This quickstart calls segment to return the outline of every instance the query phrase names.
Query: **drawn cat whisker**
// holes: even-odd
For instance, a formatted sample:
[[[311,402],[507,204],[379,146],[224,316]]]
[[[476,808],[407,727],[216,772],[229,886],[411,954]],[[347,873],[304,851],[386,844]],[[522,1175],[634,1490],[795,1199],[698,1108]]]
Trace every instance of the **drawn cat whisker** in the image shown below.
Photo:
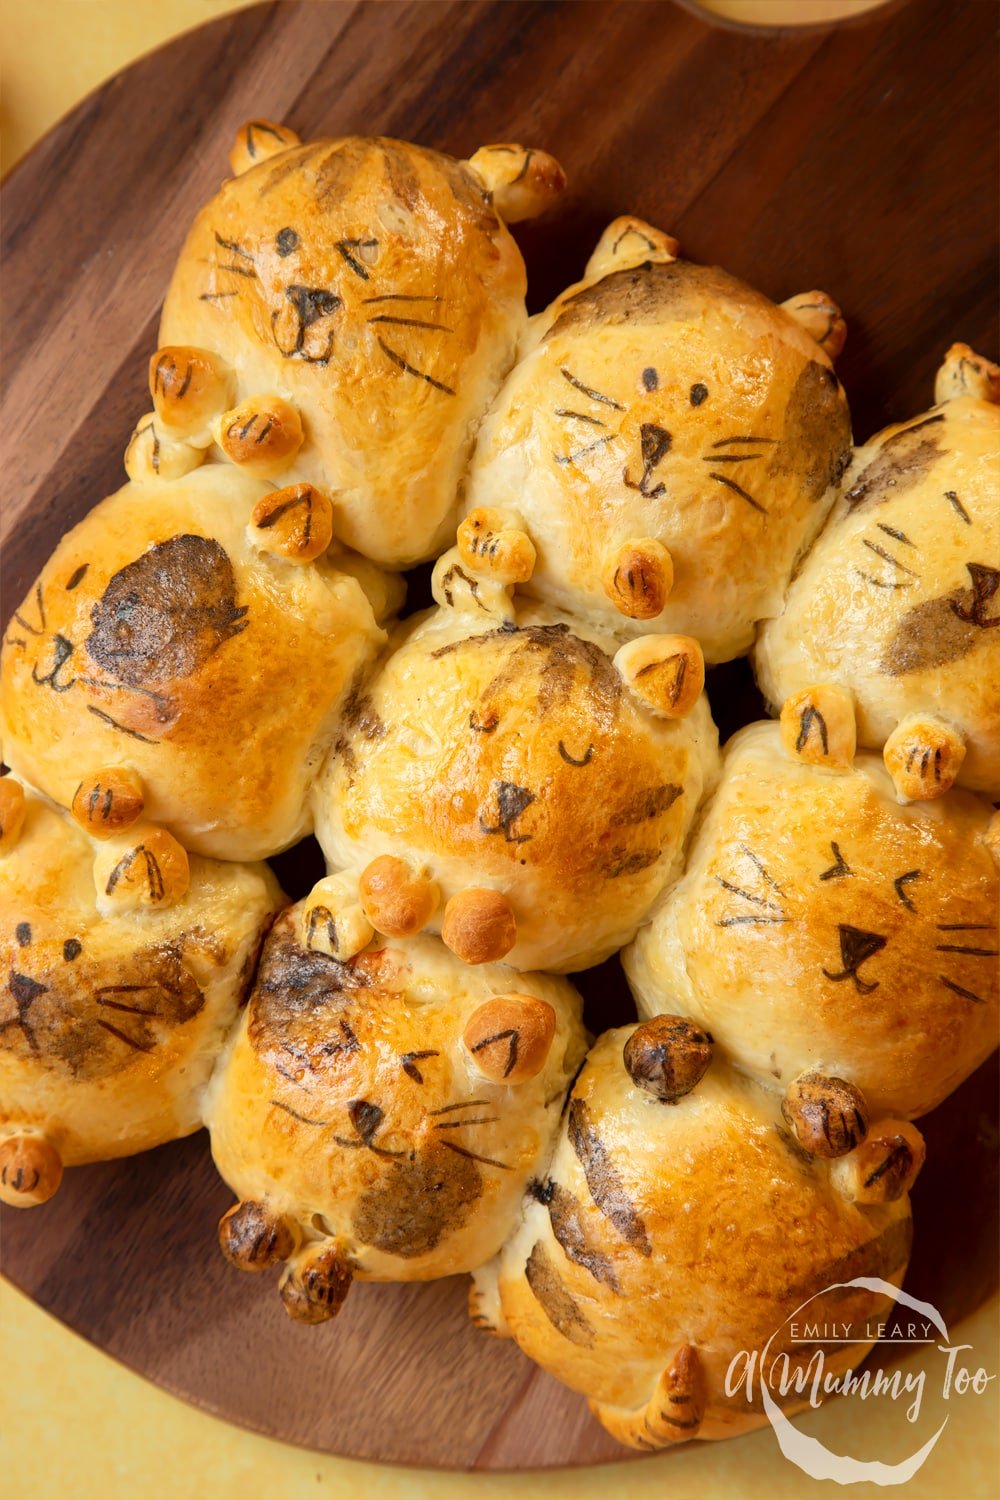
[[[490,1101],[483,1099],[474,1099],[472,1100],[462,1101],[440,1107],[434,1110],[428,1111],[428,1116],[433,1117],[452,1112],[456,1110],[477,1107],[485,1107],[489,1105]]]
[[[433,1128],[437,1130],[443,1130],[464,1128],[476,1125],[498,1122],[500,1116],[485,1116],[483,1117],[473,1117],[459,1120],[438,1122]]]
[[[35,598],[41,623],[40,627],[34,626],[21,615],[19,611],[14,610],[13,619],[32,636],[40,636],[44,633],[47,627],[41,584],[37,583],[35,590]]]
[[[950,991],[968,1000],[978,1004],[984,1004],[986,999],[959,985],[945,976],[939,975],[939,982],[943,985]]]
[[[705,463],[745,463],[763,457],[761,453],[750,453],[746,454],[717,454],[703,457],[701,461]]]
[[[367,319],[369,324],[381,323],[399,326],[412,327],[433,331],[454,332],[451,328],[447,326],[420,319],[399,317],[383,313]]]
[[[377,336],[378,345],[390,360],[406,373],[423,380],[431,386],[445,394],[455,396],[455,389],[439,381],[427,373],[410,364],[405,358],[387,344],[381,337]]]
[[[918,578],[919,574],[895,558],[884,548],[880,544],[873,542],[869,539],[863,538],[864,545],[877,555],[911,577]]]
[[[568,409],[560,408],[555,410],[554,415],[561,418],[568,418],[578,420],[594,426],[605,427],[607,424],[600,419],[584,413]]]
[[[903,531],[882,522],[877,523],[878,528],[886,534],[907,545],[915,548],[917,545],[910,540]]]
[[[709,478],[735,493],[762,514],[766,514],[765,508],[741,486],[726,476],[715,472],[710,472]]]
[[[607,445],[615,440],[615,435],[609,435],[597,439],[593,442],[582,447],[567,455],[553,455],[557,463],[561,465],[568,465],[585,455]]]
[[[218,246],[252,263],[254,258],[251,253],[241,246],[238,242],[225,240],[216,230],[214,236],[215,241]]]
[[[511,1170],[510,1165],[493,1158],[481,1155],[465,1148],[452,1141],[442,1141],[440,1145],[464,1157],[486,1165],[492,1166],[504,1170]]]
[[[912,584],[906,581],[893,582],[879,579],[859,568],[855,567],[852,571],[865,582],[877,587],[891,589],[904,589],[912,586]]]
[[[430,302],[441,303],[445,300],[440,296],[435,294],[420,295],[412,294],[392,293],[369,297],[362,299],[363,305],[367,305],[390,301],[415,302],[429,301]]]
[[[779,441],[774,438],[745,435],[737,435],[719,440],[711,445],[713,449],[719,449],[741,444],[753,444],[774,445]]]
[[[576,377],[567,368],[562,367],[559,372],[569,384],[586,395],[591,399],[601,403],[606,404],[619,411],[626,410],[623,405],[608,395],[586,385]]]

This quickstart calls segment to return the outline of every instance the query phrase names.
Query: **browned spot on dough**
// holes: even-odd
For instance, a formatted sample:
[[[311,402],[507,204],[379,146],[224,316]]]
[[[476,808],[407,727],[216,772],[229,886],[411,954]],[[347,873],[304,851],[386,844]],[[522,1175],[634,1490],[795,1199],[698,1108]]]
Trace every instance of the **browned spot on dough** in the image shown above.
[[[682,794],[682,787],[672,783],[641,791],[632,796],[622,808],[611,815],[610,826],[615,827],[634,825],[660,816],[669,809]]]
[[[154,1052],[165,1032],[192,1019],[204,1006],[204,995],[183,961],[179,947],[154,944],[108,962],[91,960],[86,950],[67,962],[62,942],[35,943],[30,951],[33,974],[12,970],[0,990],[0,1048],[55,1070],[67,1069],[79,1080],[107,1077],[132,1064],[140,1055]]]
[[[798,376],[787,403],[781,441],[773,451],[768,473],[799,475],[803,492],[809,500],[820,500],[831,485],[839,481],[851,457],[851,424],[845,397],[833,371],[816,361],[809,361]]]
[[[567,1257],[589,1271],[597,1281],[604,1283],[615,1293],[619,1293],[620,1288],[611,1259],[588,1241],[580,1203],[572,1194],[554,1182],[550,1187],[548,1209],[554,1235]]]
[[[904,614],[879,663],[881,672],[894,677],[932,669],[966,657],[985,639],[985,629],[1000,625],[1000,615],[991,619],[986,615],[982,574],[993,574],[993,586],[986,599],[996,593],[996,570],[974,565],[978,572],[970,588],[959,588],[940,598],[924,601]]]
[[[288,910],[275,921],[264,947],[254,991],[251,998],[248,1032],[251,1044],[268,1063],[282,1073],[320,1070],[328,1060],[348,1048],[348,1041],[331,1022],[330,1009],[341,1004],[354,992],[372,985],[374,977],[366,961],[343,963],[320,952],[304,949],[298,941],[294,916]]]
[[[936,428],[926,429],[922,423],[895,434],[884,443],[845,495],[845,500],[853,512],[863,505],[876,505],[899,496],[919,483],[941,455]]]
[[[569,1108],[568,1129],[570,1142],[582,1166],[594,1202],[625,1240],[645,1256],[651,1255],[652,1251],[644,1223],[633,1204],[602,1140],[591,1122],[587,1105],[582,1099],[573,1099]]]
[[[455,1233],[465,1224],[482,1192],[483,1178],[475,1161],[435,1144],[411,1161],[393,1162],[359,1198],[352,1216],[352,1227],[359,1240],[384,1253],[411,1259],[433,1251],[446,1234]]]
[[[132,688],[167,687],[195,673],[228,640],[247,627],[247,606],[237,606],[235,577],[228,555],[215,540],[185,533],[157,544],[112,576],[103,595],[91,610],[92,630],[84,645],[87,652],[109,677]]]
[[[514,685],[521,684],[533,666],[538,671],[537,708],[542,719],[565,708],[580,683],[584,688],[594,717],[602,727],[609,727],[617,717],[623,691],[622,681],[610,657],[594,643],[574,635],[566,624],[516,627],[509,626],[447,644],[430,653],[435,660],[479,642],[508,648],[502,665],[481,696],[480,723],[496,699],[501,704]]]
[[[525,1266],[525,1276],[530,1288],[552,1325],[570,1342],[587,1347],[593,1346],[595,1336],[594,1331],[581,1309],[560,1278],[548,1254],[539,1241],[533,1248]]]
[[[667,264],[650,262],[612,272],[568,298],[546,338],[572,330],[584,332],[597,325],[645,324],[666,322],[700,315],[705,299],[721,298],[744,304],[751,303],[773,314],[773,308],[761,295],[720,269],[678,260]]]
[[[660,849],[628,850],[617,847],[611,850],[601,869],[602,875],[609,880],[639,873],[655,864],[664,852]]]

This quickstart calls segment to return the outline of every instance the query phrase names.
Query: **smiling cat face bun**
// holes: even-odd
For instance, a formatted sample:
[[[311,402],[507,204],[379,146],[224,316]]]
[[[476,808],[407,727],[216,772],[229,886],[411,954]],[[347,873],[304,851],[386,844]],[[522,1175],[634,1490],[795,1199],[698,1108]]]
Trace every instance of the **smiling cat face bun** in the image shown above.
[[[181,254],[164,304],[159,349],[151,364],[151,388],[159,422],[167,434],[249,471],[316,485],[334,502],[338,533],[350,546],[384,565],[400,569],[437,554],[454,528],[457,491],[476,427],[513,360],[525,319],[525,265],[505,224],[539,212],[563,190],[563,171],[548,154],[510,145],[487,146],[466,163],[409,143],[383,138],[344,137],[303,144],[284,126],[254,120],[240,132],[231,160],[236,173],[198,215]]]
[[[703,792],[716,775],[717,739],[704,694],[701,653],[690,637],[658,636],[620,648],[605,635],[530,602],[491,601],[488,588],[464,569],[452,552],[440,560],[434,579],[442,607],[406,624],[360,696],[316,788],[316,828],[331,869],[356,875],[361,905],[375,929],[393,936],[429,926],[469,963],[503,958],[518,968],[570,971],[599,962],[629,939],[675,871]]]
[[[757,620],[777,611],[795,560],[817,531],[833,499],[833,487],[849,455],[850,425],[846,401],[830,362],[843,343],[844,325],[834,304],[819,292],[791,299],[780,308],[724,271],[678,260],[675,241],[636,219],[619,219],[606,232],[580,281],[534,320],[522,354],[484,424],[467,486],[467,512],[510,509],[520,513],[538,556],[526,592],[623,635],[679,631],[697,638],[709,663],[723,661],[749,649]]]

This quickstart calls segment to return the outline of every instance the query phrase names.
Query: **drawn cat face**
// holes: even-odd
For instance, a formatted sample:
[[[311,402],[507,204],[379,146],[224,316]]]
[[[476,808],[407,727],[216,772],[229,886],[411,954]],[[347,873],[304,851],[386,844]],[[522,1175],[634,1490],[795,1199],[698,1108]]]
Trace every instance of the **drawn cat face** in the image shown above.
[[[405,564],[431,554],[444,538],[471,426],[479,420],[512,356],[523,322],[524,271],[516,246],[494,211],[482,181],[465,165],[439,154],[392,140],[349,138],[294,147],[228,181],[194,223],[165,303],[160,341],[212,350],[235,369],[239,402],[280,389],[299,409],[308,438],[289,476],[337,491],[338,535],[378,561]]]
[[[888,429],[858,450],[836,509],[789,591],[783,614],[764,628],[755,656],[764,693],[775,704],[816,681],[849,684],[857,704],[859,739],[878,749],[903,717],[916,713],[939,713],[963,734],[967,752],[958,780],[978,790],[1000,790],[1000,495],[996,479],[1000,458],[1000,406],[961,396],[904,425]]]
[[[309,830],[305,804],[310,774],[354,673],[382,639],[361,584],[325,559],[292,569],[251,545],[247,523],[266,486],[227,467],[207,465],[177,480],[130,484],[96,509],[60,543],[6,629],[0,668],[3,685],[3,740],[8,763],[66,808],[85,779],[126,762],[142,780],[147,817],[170,826],[187,848],[235,859],[273,853]]]
[[[848,457],[850,430],[845,398],[826,356],[789,316],[720,271],[673,261],[616,271],[558,300],[540,321],[544,329],[500,395],[485,430],[469,486],[469,505],[511,504],[523,512],[541,557],[529,591],[566,607],[582,588],[588,608],[608,614],[613,607],[602,580],[617,546],[648,537],[667,547],[673,561],[673,588],[664,610],[638,629],[685,630],[701,640],[709,660],[721,658],[721,632],[740,631],[740,650],[748,644],[753,620],[786,577],[798,549],[823,519],[825,499]]]
[[[265,949],[247,1017],[217,1078],[208,1114],[217,1164],[238,1192],[252,1181],[259,1196],[262,1177],[247,1162],[247,1142],[265,1167],[280,1159],[292,1164],[270,1179],[265,1197],[280,1211],[290,1211],[315,1235],[305,1210],[321,1215],[324,1233],[344,1239],[361,1270],[379,1277],[394,1260],[407,1263],[393,1275],[440,1275],[477,1263],[497,1247],[528,1175],[555,1127],[566,1083],[584,1048],[576,998],[563,982],[517,976],[557,1008],[557,1034],[542,1072],[526,1083],[504,1086],[478,1073],[461,1041],[469,1016],[510,972],[489,965],[484,972],[464,970],[435,940],[423,938],[365,952],[346,965],[303,945],[302,908],[293,908],[277,921]]]
[[[985,838],[990,809],[966,793],[954,792],[929,807],[900,807],[879,759],[859,756],[855,771],[836,776],[792,761],[782,750],[776,725],[757,725],[738,734],[727,751],[721,785],[689,857],[688,872],[671,894],[662,914],[625,959],[627,971],[645,1012],[675,1010],[679,998],[737,1062],[785,1084],[810,1067],[854,1081],[876,1111],[912,1118],[931,1108],[964,1078],[994,1046],[997,1008],[997,872]],[[679,973],[678,932],[685,932],[685,970]]]
[[[204,994],[183,962],[181,949],[170,944],[141,946],[132,953],[99,953],[93,958],[80,938],[50,935],[51,919],[44,922],[22,920],[0,936],[0,962],[6,983],[0,995],[0,1048],[43,1067],[70,1071],[74,1078],[93,1082],[136,1064],[138,1056],[153,1053],[175,1027],[190,1021],[204,1006]]]
[[[4,808],[18,807],[19,821],[6,822],[0,872],[0,1197],[18,1206],[43,1200],[57,1189],[62,1166],[144,1150],[198,1128],[201,1089],[249,980],[262,933],[282,897],[266,867],[216,863],[191,856],[188,888],[172,906],[138,912],[100,909],[95,846],[70,818],[5,776]],[[119,852],[114,842],[101,848],[99,858]],[[16,1164],[21,1145],[28,1151],[24,1163]]]
[[[853,577],[893,598],[868,605],[884,631],[887,615],[896,615],[895,627],[883,646],[879,667],[886,676],[899,677],[943,667],[971,655],[997,652],[989,632],[1000,626],[1000,567],[1000,515],[995,477],[989,473],[1000,456],[1000,408],[967,399],[951,403],[905,427],[884,432],[860,452],[845,487],[844,506],[847,517],[868,517],[866,529],[852,524],[847,565]]]
[[[584,944],[606,941],[605,927],[636,923],[669,874],[703,785],[697,738],[705,727],[700,713],[696,730],[645,715],[629,694],[609,655],[564,623],[509,623],[468,633],[450,628],[446,612],[412,635],[375,679],[339,745],[320,799],[319,834],[332,859],[350,863],[385,840],[429,863],[446,896],[490,877],[499,881],[515,907],[519,941],[511,961],[521,966],[566,966]]]
[[[77,690],[91,699],[86,709],[126,736],[151,742],[169,735],[180,711],[169,691],[196,674],[227,641],[247,627],[247,606],[237,606],[235,577],[230,559],[217,541],[187,533],[154,543],[141,555],[116,571],[96,600],[85,582],[91,564],[81,563],[63,583],[43,574],[32,595],[13,615],[4,645],[23,654],[33,685],[59,695]],[[90,631],[84,636],[81,617],[88,603]],[[103,706],[114,704],[118,715]]]

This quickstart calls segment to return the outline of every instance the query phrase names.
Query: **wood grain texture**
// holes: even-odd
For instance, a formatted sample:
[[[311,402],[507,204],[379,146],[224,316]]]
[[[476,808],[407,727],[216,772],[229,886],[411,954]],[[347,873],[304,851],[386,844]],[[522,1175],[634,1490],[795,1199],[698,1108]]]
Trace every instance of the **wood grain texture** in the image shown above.
[[[7,620],[60,534],[124,479],[121,456],[134,419],[148,407],[144,376],[165,285],[191,216],[222,180],[230,138],[244,118],[261,114],[289,122],[302,134],[393,133],[464,157],[486,141],[517,139],[549,149],[567,166],[571,188],[559,212],[517,231],[528,262],[533,310],[578,275],[604,223],[628,210],[677,234],[688,257],[719,263],[778,298],[820,286],[842,302],[851,331],[841,368],[859,437],[928,405],[936,363],[956,337],[993,355],[998,145],[992,122],[996,11],[987,4],[912,0],[842,30],[762,35],[714,28],[671,3],[287,3],[227,16],[142,60],[83,103],[18,166],[3,188],[2,617]],[[215,1412],[289,1440],[356,1457],[451,1467],[511,1469],[624,1458],[577,1398],[535,1370],[512,1346],[477,1336],[464,1319],[465,1283],[356,1288],[335,1325],[302,1330],[285,1319],[271,1281],[230,1271],[215,1249],[215,1222],[230,1201],[200,1136],[131,1161],[74,1171],[44,1210],[0,1213],[2,1270],[46,1308],[149,1378]],[[993,1288],[996,1230],[983,1206],[996,1204],[995,1067],[988,1065],[926,1122],[930,1158],[916,1193],[917,1248],[908,1285],[954,1321]],[[760,711],[740,663],[714,672],[709,689],[724,734]],[[601,1028],[631,1015],[616,962],[585,977],[590,1025]],[[281,875],[292,894],[308,885],[315,849],[281,857]]]

